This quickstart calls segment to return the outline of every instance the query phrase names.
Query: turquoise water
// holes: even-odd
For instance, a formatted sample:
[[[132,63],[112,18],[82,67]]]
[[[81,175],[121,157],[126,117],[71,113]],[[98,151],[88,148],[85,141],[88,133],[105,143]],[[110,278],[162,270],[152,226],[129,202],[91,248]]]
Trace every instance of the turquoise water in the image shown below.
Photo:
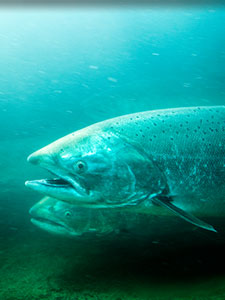
[[[201,105],[220,105],[225,103],[225,7],[209,5],[201,7],[153,7],[71,8],[1,8],[0,13],[0,121],[1,128],[0,159],[1,174],[0,227],[0,299],[129,299],[225,299],[224,256],[224,235],[214,236],[191,231],[186,237],[179,235],[175,238],[161,237],[159,242],[156,231],[153,240],[138,240],[130,234],[125,240],[109,239],[86,241],[82,240],[74,241],[55,237],[39,230],[30,223],[28,210],[42,196],[24,187],[24,180],[46,176],[45,172],[28,164],[25,159],[30,153],[66,134],[98,121],[112,117],[133,112],[161,108]]]

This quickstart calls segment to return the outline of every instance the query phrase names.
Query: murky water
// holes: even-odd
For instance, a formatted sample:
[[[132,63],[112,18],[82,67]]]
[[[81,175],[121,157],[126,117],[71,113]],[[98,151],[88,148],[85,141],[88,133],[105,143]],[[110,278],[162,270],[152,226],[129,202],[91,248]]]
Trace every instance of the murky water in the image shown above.
[[[121,235],[90,239],[80,238],[74,240],[52,235],[38,229],[30,222],[29,209],[33,204],[41,199],[41,195],[25,188],[24,180],[46,176],[46,172],[28,164],[25,159],[32,152],[66,134],[98,121],[128,113],[161,108],[202,105],[225,105],[225,43],[225,10],[223,6],[206,5],[201,7],[166,7],[86,8],[5,8],[0,10],[0,123],[1,127],[0,160],[1,175],[0,180],[1,191],[0,208],[0,299],[6,300],[27,299],[68,299],[72,300],[95,299],[225,299],[224,251],[225,247],[224,223],[222,218],[212,220],[220,230],[217,235],[199,230],[186,224],[185,235],[182,230],[183,222],[175,219],[179,226],[178,232],[170,230],[168,234],[163,234],[158,227],[150,238],[136,232],[126,232]]]

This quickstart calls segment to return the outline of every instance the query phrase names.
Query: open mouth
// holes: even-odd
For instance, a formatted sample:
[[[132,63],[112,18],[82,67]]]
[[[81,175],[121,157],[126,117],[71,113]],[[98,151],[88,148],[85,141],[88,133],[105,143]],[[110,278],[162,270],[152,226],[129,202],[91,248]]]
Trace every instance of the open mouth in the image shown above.
[[[53,179],[42,179],[40,180],[28,181],[28,183],[31,182],[43,185],[45,186],[54,187],[61,188],[59,187],[66,188],[73,188],[73,185],[71,184],[67,181],[61,178],[55,178]]]
[[[66,175],[68,176],[62,176],[53,172],[48,170],[53,175],[59,177],[48,179],[44,179],[27,181],[26,180],[25,185],[37,191],[47,195],[53,197],[63,200],[65,199],[76,198],[82,198],[88,196],[88,191],[83,187],[81,185],[78,180],[74,180],[76,179],[71,177],[73,176]]]

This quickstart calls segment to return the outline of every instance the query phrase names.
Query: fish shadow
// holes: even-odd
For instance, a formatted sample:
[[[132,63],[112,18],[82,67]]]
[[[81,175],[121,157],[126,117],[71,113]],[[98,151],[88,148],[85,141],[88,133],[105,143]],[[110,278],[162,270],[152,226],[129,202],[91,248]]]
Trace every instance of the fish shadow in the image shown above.
[[[131,236],[121,238],[114,238],[108,241],[104,240],[97,243],[94,241],[83,244],[83,255],[75,260],[75,257],[68,255],[68,260],[65,266],[57,280],[57,285],[71,291],[95,290],[100,285],[106,289],[110,286],[120,284],[122,285],[134,282],[151,283],[150,285],[177,282],[189,282],[200,279],[209,279],[216,275],[225,274],[225,264],[224,260],[225,246],[225,233],[216,236],[212,233],[197,230],[184,235],[179,234],[172,238],[164,238],[159,241],[142,239]]]

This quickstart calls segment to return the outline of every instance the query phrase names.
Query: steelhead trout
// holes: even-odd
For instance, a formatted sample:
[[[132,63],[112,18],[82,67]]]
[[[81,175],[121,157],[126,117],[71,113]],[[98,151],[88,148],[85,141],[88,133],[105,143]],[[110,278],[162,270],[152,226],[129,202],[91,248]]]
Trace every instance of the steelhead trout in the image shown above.
[[[79,206],[109,208],[125,206],[143,210],[150,214],[155,211],[171,211],[188,221],[200,227],[214,231],[216,230],[211,226],[198,218],[202,216],[217,216],[225,215],[225,106],[214,106],[210,107],[194,107],[167,109],[130,114],[100,122],[70,134],[33,153],[28,157],[28,161],[44,168],[55,174],[58,178],[27,181],[26,185],[44,194]]]

